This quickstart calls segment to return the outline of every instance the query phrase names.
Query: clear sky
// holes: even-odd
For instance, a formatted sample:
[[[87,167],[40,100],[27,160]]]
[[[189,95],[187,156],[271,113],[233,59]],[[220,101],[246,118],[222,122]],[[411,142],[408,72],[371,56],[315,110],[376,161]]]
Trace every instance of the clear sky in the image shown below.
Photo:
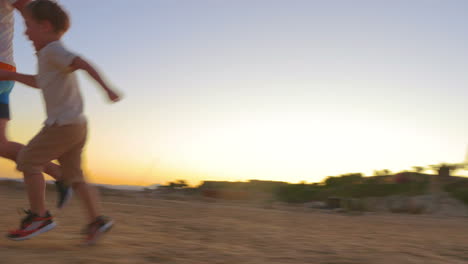
[[[317,182],[327,176],[360,171],[370,176],[374,170],[388,169],[395,171],[409,169],[413,166],[463,161],[468,139],[468,15],[468,1],[462,0],[286,0],[118,0],[106,1],[84,0],[61,0],[60,2],[72,15],[72,27],[63,40],[68,47],[96,64],[109,81],[125,94],[124,100],[114,105],[108,104],[96,85],[80,72],[80,78],[90,124],[90,135],[86,155],[86,168],[92,181],[119,184],[141,184],[162,183],[177,179],[185,179],[196,185],[200,180],[240,180],[255,179]],[[12,139],[25,143],[38,131],[45,117],[40,94],[36,91],[17,84],[12,95],[13,118],[9,132]],[[16,25],[15,52],[18,69],[22,72],[36,73],[36,60],[31,43],[23,36],[23,21],[17,16]],[[2,161],[0,173],[19,178],[11,162]]]

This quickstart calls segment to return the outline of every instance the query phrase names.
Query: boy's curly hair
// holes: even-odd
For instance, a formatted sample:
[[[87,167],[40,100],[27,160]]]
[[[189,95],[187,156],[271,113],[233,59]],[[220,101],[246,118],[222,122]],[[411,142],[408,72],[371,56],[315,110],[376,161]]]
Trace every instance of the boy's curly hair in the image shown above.
[[[48,21],[53,27],[55,33],[65,33],[69,29],[70,25],[70,19],[68,15],[61,6],[54,1],[48,0],[36,0],[31,2],[26,6],[26,10],[32,15],[32,18],[38,21]]]

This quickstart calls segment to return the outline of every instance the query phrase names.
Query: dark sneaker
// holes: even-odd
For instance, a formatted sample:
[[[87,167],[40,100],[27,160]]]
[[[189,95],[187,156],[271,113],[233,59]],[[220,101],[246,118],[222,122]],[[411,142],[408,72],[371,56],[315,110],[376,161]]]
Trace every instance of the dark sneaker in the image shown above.
[[[73,191],[71,187],[64,184],[64,182],[60,181],[56,181],[55,183],[58,196],[57,203],[57,208],[62,209],[70,200],[73,194]]]
[[[85,235],[85,240],[84,244],[87,245],[92,245],[96,244],[97,240],[105,233],[109,231],[112,227],[114,223],[113,220],[108,217],[104,216],[100,216],[96,218],[96,220],[91,223],[87,225],[84,231]]]
[[[19,229],[10,231],[7,235],[8,238],[12,240],[19,241],[29,239],[40,234],[48,231],[54,228],[56,225],[51,214],[48,211],[45,216],[39,216],[33,213],[30,210],[24,211],[28,215],[22,219]]]

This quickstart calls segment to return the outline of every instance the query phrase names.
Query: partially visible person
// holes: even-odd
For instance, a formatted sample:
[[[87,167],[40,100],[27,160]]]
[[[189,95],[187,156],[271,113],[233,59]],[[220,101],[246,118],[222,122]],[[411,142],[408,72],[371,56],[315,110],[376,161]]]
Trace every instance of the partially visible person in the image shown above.
[[[31,0],[0,0],[0,69],[6,71],[15,72],[16,70],[13,53],[14,18],[14,10],[15,8],[22,13],[25,7]],[[10,94],[16,82],[7,80],[5,81],[0,81],[0,156],[16,162],[19,151],[25,146],[9,140],[7,136],[7,126],[11,118],[10,111]],[[57,207],[62,208],[71,197],[72,193],[72,189],[61,181],[61,171],[59,166],[53,163],[44,164],[44,172],[48,174],[56,180],[55,184],[58,192]]]

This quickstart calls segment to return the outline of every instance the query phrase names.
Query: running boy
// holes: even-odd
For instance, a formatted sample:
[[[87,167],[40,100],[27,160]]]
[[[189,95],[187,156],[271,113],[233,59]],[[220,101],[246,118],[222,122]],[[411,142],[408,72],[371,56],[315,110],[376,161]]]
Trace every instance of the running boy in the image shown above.
[[[30,0],[0,0],[0,70],[16,71],[13,55],[14,13],[13,15],[14,8],[18,9],[21,12],[26,4],[30,2]],[[6,134],[7,129],[7,125],[10,119],[9,95],[12,90],[14,85],[14,81],[0,81],[0,156],[11,160],[16,161],[19,152],[24,146],[20,143],[9,141]],[[49,163],[44,167],[44,172],[48,174],[57,180],[56,183],[58,194],[57,207],[62,208],[71,196],[72,190],[61,182],[61,171],[59,166],[53,163]]]
[[[62,37],[69,28],[70,24],[68,15],[57,3],[50,0],[36,0],[27,5],[23,13],[26,25],[26,35],[32,42],[35,48],[38,60],[38,75],[28,75],[5,71],[0,71],[0,80],[11,80],[18,81],[32,87],[41,89],[45,103],[47,118],[43,128],[28,144],[20,153],[17,160],[18,170],[23,172],[29,201],[31,208],[26,222],[23,220],[19,229],[9,232],[8,237],[14,240],[24,240],[50,230],[56,225],[51,214],[45,209],[45,184],[42,172],[45,164],[55,159],[61,164],[64,179],[78,194],[83,201],[87,208],[93,208],[88,211],[89,221],[85,243],[92,244],[103,233],[109,230],[113,226],[113,221],[99,214],[97,198],[84,179],[81,167],[81,154],[86,141],[87,131],[87,121],[83,113],[83,101],[80,93],[75,70],[81,69],[86,71],[89,75],[99,83],[111,101],[115,102],[119,100],[119,95],[111,89],[102,79],[96,70],[87,61],[67,50],[61,41]]]

